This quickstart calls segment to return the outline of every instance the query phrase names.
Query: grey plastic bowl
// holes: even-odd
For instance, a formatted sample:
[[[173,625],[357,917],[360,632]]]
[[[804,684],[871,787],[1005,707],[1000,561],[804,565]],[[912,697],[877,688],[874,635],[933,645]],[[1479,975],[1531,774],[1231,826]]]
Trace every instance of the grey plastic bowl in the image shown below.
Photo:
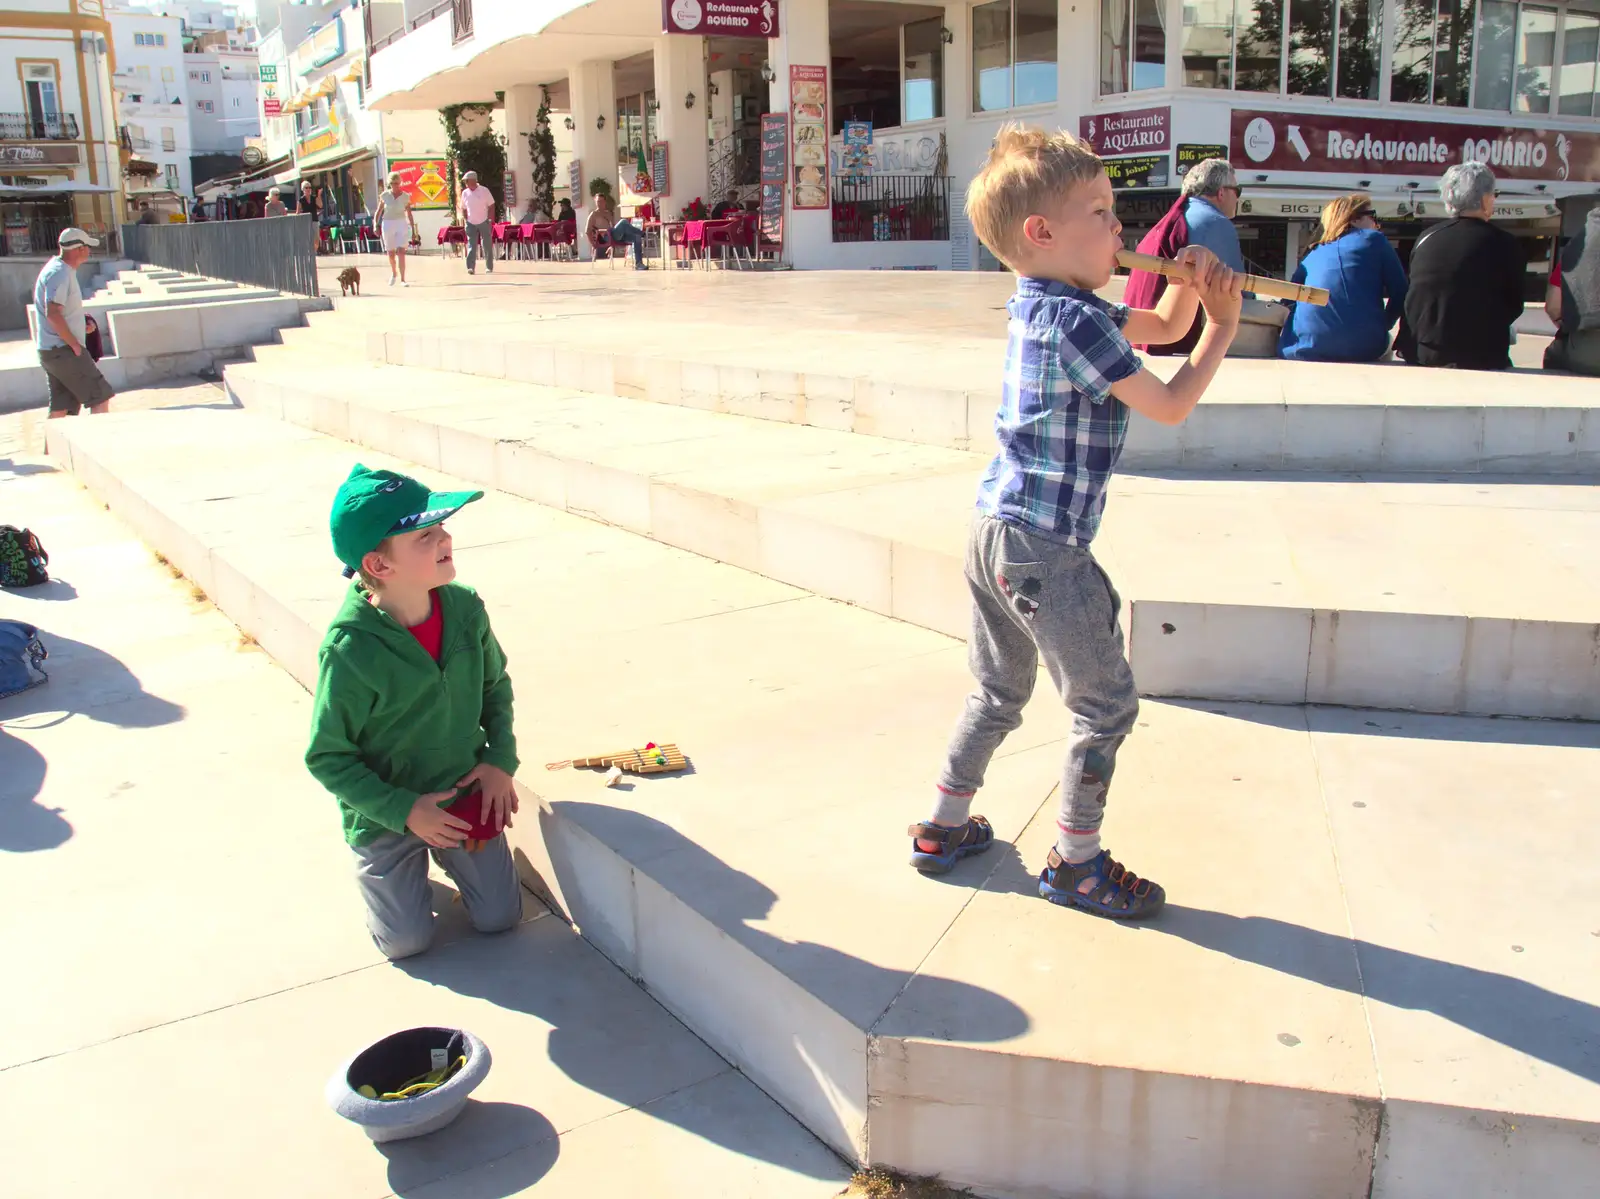
[[[326,1098],[332,1110],[361,1127],[374,1142],[386,1142],[421,1136],[444,1128],[459,1116],[473,1090],[485,1079],[493,1060],[485,1044],[468,1031],[437,1027],[419,1027],[392,1034],[353,1056],[327,1081]],[[430,1070],[432,1049],[448,1050],[453,1040],[458,1054],[464,1050],[467,1061],[460,1071],[440,1086],[409,1099],[389,1101],[365,1098],[356,1089],[365,1083],[382,1093],[397,1088],[405,1081]]]

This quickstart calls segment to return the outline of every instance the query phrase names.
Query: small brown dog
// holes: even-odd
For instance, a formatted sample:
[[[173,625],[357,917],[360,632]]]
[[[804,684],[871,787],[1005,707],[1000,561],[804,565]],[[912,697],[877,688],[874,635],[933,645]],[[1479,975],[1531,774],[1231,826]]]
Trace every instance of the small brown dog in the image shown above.
[[[353,293],[359,297],[360,291],[360,282],[361,278],[359,270],[352,266],[341,271],[337,277],[343,297]]]

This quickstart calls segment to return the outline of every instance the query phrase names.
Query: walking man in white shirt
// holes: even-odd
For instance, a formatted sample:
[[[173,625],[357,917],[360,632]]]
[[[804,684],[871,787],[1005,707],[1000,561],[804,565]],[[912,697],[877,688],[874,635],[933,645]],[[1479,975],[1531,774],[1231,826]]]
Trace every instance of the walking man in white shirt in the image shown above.
[[[469,275],[474,275],[477,257],[481,253],[485,261],[487,271],[493,274],[493,220],[495,212],[495,200],[490,190],[479,184],[476,172],[468,171],[462,177],[463,187],[460,200],[460,212],[467,234],[466,266]]]
[[[49,419],[77,415],[84,405],[94,414],[106,413],[114,392],[86,348],[86,319],[76,269],[90,257],[90,250],[101,243],[82,229],[70,226],[59,235],[59,254],[48,261],[37,278],[32,299],[37,313],[35,344],[49,384]]]

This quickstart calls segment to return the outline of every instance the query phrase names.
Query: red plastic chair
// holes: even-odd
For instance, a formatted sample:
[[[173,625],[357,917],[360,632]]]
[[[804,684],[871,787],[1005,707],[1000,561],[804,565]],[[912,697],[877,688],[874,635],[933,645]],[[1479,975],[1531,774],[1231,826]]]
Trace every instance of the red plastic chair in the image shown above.
[[[708,264],[713,250],[717,251],[725,268],[730,250],[737,267],[743,260],[754,266],[755,227],[747,213],[718,222],[707,222],[705,246]]]

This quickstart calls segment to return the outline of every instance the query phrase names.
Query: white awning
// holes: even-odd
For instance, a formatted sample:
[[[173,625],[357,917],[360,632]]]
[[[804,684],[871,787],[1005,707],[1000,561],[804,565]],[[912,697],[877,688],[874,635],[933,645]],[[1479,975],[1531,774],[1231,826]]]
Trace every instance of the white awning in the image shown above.
[[[1323,207],[1332,200],[1353,193],[1347,189],[1323,188],[1278,188],[1252,187],[1246,184],[1240,199],[1238,218],[1275,217],[1313,221],[1319,220]],[[1368,192],[1379,219],[1436,221],[1447,218],[1444,206],[1435,189],[1393,192]],[[1559,209],[1554,200],[1547,197],[1503,194],[1497,199],[1494,219],[1510,221],[1543,219],[1559,215]]]
[[[41,186],[0,185],[0,195],[11,196],[45,196],[61,194],[112,194],[114,189],[107,186],[76,181],[51,182]]]

